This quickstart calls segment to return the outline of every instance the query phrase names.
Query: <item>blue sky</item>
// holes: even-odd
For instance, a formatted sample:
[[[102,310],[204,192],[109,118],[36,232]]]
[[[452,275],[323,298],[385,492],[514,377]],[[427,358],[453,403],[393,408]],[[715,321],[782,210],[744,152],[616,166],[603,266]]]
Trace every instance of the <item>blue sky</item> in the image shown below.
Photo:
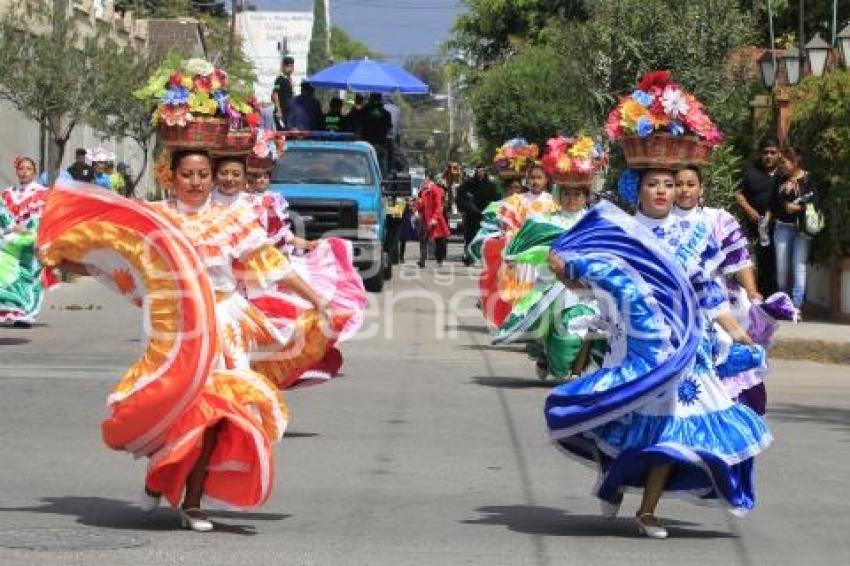
[[[353,37],[367,44],[370,48],[383,54],[388,58],[397,61],[411,55],[434,54],[438,43],[446,40],[455,17],[462,9],[459,0],[330,0],[332,23],[343,28]],[[312,10],[313,0],[258,0],[259,8],[265,10]]]

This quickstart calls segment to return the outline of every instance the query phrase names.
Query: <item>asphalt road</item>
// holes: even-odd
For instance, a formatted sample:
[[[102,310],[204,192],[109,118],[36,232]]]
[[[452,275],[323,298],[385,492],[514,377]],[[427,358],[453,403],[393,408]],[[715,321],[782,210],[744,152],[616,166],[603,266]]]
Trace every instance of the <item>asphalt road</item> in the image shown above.
[[[699,507],[677,500],[663,500],[659,512],[671,527],[671,538],[663,542],[639,538],[630,517],[637,506],[637,496],[627,495],[621,519],[611,522],[599,518],[597,504],[589,494],[595,474],[560,455],[546,439],[541,406],[548,386],[537,381],[526,358],[514,349],[493,349],[473,304],[474,289],[468,269],[447,264],[439,273],[430,265],[421,273],[409,262],[382,294],[376,296],[363,339],[345,345],[345,375],[326,385],[287,394],[293,416],[289,433],[277,450],[276,491],[267,506],[256,513],[217,513],[218,531],[205,535],[179,530],[174,512],[164,508],[146,517],[135,506],[145,463],[104,447],[97,428],[107,393],[141,347],[138,312],[87,279],[65,286],[51,295],[39,325],[29,330],[0,330],[0,564],[189,564],[496,565],[785,564],[850,564],[850,374],[847,367],[777,361],[771,379],[769,420],[777,441],[758,462],[759,507],[748,518],[736,519],[716,507]]]

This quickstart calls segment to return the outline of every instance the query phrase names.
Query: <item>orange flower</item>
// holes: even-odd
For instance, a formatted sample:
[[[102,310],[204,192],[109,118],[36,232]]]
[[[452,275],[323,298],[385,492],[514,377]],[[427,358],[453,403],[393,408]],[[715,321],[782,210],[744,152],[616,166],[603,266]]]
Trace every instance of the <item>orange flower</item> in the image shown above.
[[[135,290],[136,286],[133,276],[128,269],[124,268],[114,268],[111,278],[122,295],[129,295]]]

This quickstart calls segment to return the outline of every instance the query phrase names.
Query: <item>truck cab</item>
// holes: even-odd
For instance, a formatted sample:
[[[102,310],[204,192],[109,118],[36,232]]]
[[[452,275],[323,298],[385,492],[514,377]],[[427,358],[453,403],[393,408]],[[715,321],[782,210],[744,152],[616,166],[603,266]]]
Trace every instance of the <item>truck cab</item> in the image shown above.
[[[386,213],[382,195],[382,178],[375,150],[370,144],[356,140],[353,136],[321,132],[303,133],[287,133],[286,151],[278,159],[272,174],[269,190],[281,193],[289,203],[293,231],[303,238],[340,237],[352,241],[354,262],[369,292],[381,292],[385,281],[391,277],[392,267],[383,244],[386,230]]]

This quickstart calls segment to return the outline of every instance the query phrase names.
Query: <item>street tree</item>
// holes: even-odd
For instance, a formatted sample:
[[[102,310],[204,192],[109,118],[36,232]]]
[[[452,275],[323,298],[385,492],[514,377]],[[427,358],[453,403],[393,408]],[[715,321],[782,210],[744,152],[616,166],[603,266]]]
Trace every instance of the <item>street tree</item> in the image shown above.
[[[340,62],[350,60],[369,58],[374,59],[380,58],[380,54],[372,50],[364,43],[353,38],[342,28],[338,26],[331,26],[330,39],[331,57],[334,62]]]
[[[58,174],[68,140],[78,126],[92,122],[97,112],[115,116],[123,110],[119,107],[108,107],[100,103],[105,98],[115,99],[111,91],[117,87],[110,80],[122,72],[122,58],[115,55],[123,50],[106,32],[99,31],[92,35],[82,35],[70,19],[56,16],[42,4],[10,9],[0,21],[0,66],[3,70],[3,79],[0,83],[0,99],[9,103],[21,113],[44,127],[49,141],[47,170],[49,183],[53,184]]]
[[[328,33],[326,5],[326,0],[314,0],[314,16],[312,32],[308,57],[308,75],[311,75],[327,67],[330,59],[330,54],[328,50]]]

